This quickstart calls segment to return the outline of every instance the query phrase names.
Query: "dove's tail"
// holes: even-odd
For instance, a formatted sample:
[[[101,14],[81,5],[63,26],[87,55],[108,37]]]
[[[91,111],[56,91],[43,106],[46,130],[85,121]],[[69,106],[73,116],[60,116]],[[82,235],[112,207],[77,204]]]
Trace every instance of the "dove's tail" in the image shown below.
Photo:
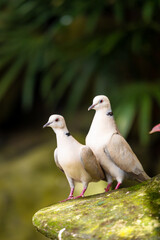
[[[151,179],[144,171],[143,172],[136,176],[136,181],[137,179],[140,183],[141,182]]]

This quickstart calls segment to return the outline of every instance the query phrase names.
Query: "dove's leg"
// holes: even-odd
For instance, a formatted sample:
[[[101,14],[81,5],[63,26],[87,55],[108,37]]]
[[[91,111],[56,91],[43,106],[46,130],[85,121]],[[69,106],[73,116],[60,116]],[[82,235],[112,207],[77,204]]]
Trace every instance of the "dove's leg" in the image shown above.
[[[108,183],[107,187],[105,188],[105,192],[108,192],[112,184],[113,183]]]
[[[105,187],[105,192],[108,192],[112,184],[112,177],[108,174],[106,174],[106,176],[108,184],[106,188]]]
[[[68,200],[73,199],[74,187],[75,187],[74,180],[66,175],[67,179],[69,183],[71,191],[70,189],[70,193],[67,199],[60,201],[63,202],[64,202]]]
[[[72,198],[73,196],[74,191],[74,187],[72,188],[71,188],[69,196],[69,198]]]
[[[121,184],[121,182],[118,182],[115,188],[115,190],[118,189]]]
[[[80,195],[73,198],[76,199],[84,196],[85,191],[87,190],[88,184],[89,183],[83,183],[83,189]]]
[[[124,178],[126,175],[124,171],[119,172],[122,173],[115,179],[117,180],[117,184],[115,188],[115,190],[119,188],[122,183]]]

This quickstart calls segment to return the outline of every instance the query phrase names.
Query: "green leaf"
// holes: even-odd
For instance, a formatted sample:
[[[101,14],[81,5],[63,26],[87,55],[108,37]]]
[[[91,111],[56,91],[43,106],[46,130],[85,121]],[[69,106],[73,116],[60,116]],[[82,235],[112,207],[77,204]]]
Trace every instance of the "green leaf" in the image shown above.
[[[146,1],[142,9],[142,16],[143,20],[147,23],[151,22],[154,12],[154,9],[155,5],[154,1]]]
[[[151,89],[150,87],[151,91],[151,92],[153,99],[157,100],[156,101],[159,105],[160,107],[160,80],[158,80],[152,87]]]
[[[151,123],[151,114],[152,104],[151,97],[149,95],[145,94],[144,96],[141,96],[141,101],[139,103],[140,106],[138,114],[139,116],[139,130],[140,142],[144,145],[148,144],[149,140],[149,134],[148,134],[150,129]]]
[[[120,1],[116,1],[113,7],[114,7],[114,11],[115,17],[118,23],[121,23],[124,19],[124,4]]]
[[[53,70],[52,68],[46,73],[45,74],[45,75],[41,81],[40,87],[40,91],[42,98],[47,98],[47,97],[51,90],[53,82],[54,82],[54,77]]]
[[[83,96],[88,85],[88,83],[90,79],[91,73],[92,75],[95,68],[96,62],[92,60],[92,61],[87,62],[84,64],[84,68],[83,68],[81,73],[77,78],[73,84],[72,90],[71,91],[70,96],[67,103],[67,108],[74,112],[79,103]]]
[[[101,48],[102,49],[102,53],[104,54],[108,54],[116,47],[119,42],[124,36],[124,32],[122,31],[118,31],[114,32],[108,35],[106,39],[104,39],[104,43]]]
[[[80,66],[79,62],[74,62],[76,63],[71,64],[68,68],[66,72],[62,77],[57,85],[55,91],[57,101],[58,100],[62,97],[64,93],[72,81],[74,77],[76,78],[77,73],[78,75],[78,70]]]
[[[142,34],[139,32],[134,34],[133,33],[131,45],[132,50],[134,53],[138,53],[141,49],[142,43]]]
[[[50,91],[49,98],[49,102],[52,103],[54,102],[54,106],[56,106],[61,98],[62,98],[65,92],[68,88],[72,82],[75,76],[75,79],[77,74],[78,74],[78,70],[80,66],[80,63],[78,62],[76,62],[68,66],[67,69],[63,74],[63,75],[59,80],[57,84],[54,88],[54,89]]]
[[[85,29],[86,29],[86,33],[90,34],[91,33],[93,32],[98,22],[100,16],[100,12],[95,12],[97,13],[91,14],[93,15],[89,17],[91,18],[88,18]]]
[[[115,110],[116,121],[118,128],[124,137],[128,137],[127,136],[129,133],[133,124],[134,118],[135,120],[136,110],[136,99],[130,99],[130,102],[129,99],[125,102],[119,103],[118,107]]]
[[[8,64],[10,64],[8,63],[14,61],[14,55],[12,54],[8,55],[6,55],[1,59],[0,64],[0,70],[3,70],[6,66]]]
[[[0,87],[0,100],[4,97],[7,91],[12,84],[15,80],[21,69],[23,64],[24,64],[24,58],[20,58],[20,56],[15,63],[13,63],[9,69],[7,71],[5,75],[1,78]]]
[[[22,97],[22,107],[26,110],[30,109],[33,103],[34,93],[34,89],[35,85],[37,78],[36,80],[36,75],[38,72],[39,67],[41,60],[40,51],[39,53],[34,56],[34,57],[30,59],[27,70],[24,83]]]

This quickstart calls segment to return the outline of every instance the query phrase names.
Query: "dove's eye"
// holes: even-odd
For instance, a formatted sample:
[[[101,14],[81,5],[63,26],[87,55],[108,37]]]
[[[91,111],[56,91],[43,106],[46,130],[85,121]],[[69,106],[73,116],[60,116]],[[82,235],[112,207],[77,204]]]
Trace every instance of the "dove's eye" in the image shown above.
[[[104,100],[100,100],[100,103],[104,102],[102,101]]]
[[[55,121],[58,122],[59,120],[59,118],[56,118]]]

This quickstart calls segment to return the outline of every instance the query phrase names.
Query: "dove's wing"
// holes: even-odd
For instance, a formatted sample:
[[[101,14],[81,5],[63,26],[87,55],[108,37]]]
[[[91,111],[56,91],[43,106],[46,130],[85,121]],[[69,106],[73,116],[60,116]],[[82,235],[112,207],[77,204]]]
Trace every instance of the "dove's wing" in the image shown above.
[[[117,133],[116,133],[114,134],[113,134],[107,146],[104,150],[107,156],[120,168],[126,172],[130,174],[139,181],[143,181],[146,180],[151,178],[145,173],[143,168],[141,164],[136,156],[132,150],[129,145],[123,137]]]
[[[105,179],[105,177],[103,171],[101,167],[97,161],[96,157],[95,156],[90,148],[86,146],[85,146],[81,149],[80,154],[80,159],[82,164],[84,168],[90,175],[93,179],[98,180]]]
[[[58,161],[58,154],[57,150],[58,152],[57,147],[54,152],[54,159],[57,166],[62,172],[63,170],[61,166]]]

